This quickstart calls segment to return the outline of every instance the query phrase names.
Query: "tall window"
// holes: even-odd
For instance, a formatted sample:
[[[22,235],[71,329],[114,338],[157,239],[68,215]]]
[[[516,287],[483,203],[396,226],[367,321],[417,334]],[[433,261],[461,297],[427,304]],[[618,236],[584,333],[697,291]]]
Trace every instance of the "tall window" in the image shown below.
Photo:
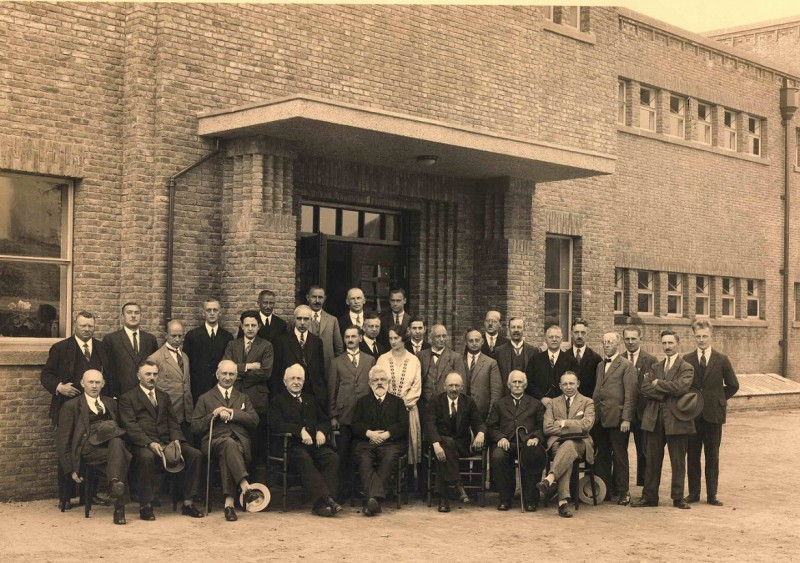
[[[654,276],[652,271],[638,271],[637,274],[638,281],[637,286],[637,313],[651,316],[654,312]]]
[[[685,119],[686,99],[679,96],[670,95],[669,131],[668,135],[685,139]]]
[[[624,307],[624,270],[620,268],[615,268],[614,293],[614,314],[622,314]]]
[[[761,155],[761,119],[751,116],[747,116],[747,153],[754,155]]]
[[[400,241],[401,227],[401,216],[398,214],[367,209],[353,209],[337,208],[314,204],[303,204],[301,208],[301,232],[306,234],[317,233],[351,238],[366,239],[395,243]]]
[[[728,110],[724,110],[723,117],[723,124],[722,147],[734,151],[738,150],[737,149],[736,113]]]
[[[544,309],[545,327],[554,324],[560,325],[565,336],[569,334],[572,294],[572,239],[567,237],[551,236],[546,238],[545,277],[545,298]]]
[[[618,123],[624,125],[626,124],[627,106],[626,99],[627,101],[627,83],[623,80],[618,80]]]
[[[758,280],[747,280],[746,283],[747,290],[746,291],[746,306],[747,304],[746,315],[749,318],[759,318],[759,284]]]
[[[69,307],[72,275],[71,250],[72,182],[61,179],[0,173],[0,337],[57,338],[68,334]]]
[[[561,24],[575,28],[580,30],[580,6],[561,6]]]
[[[640,128],[651,131],[656,131],[656,95],[654,90],[646,87],[640,87],[640,101],[639,105],[640,119]]]
[[[667,273],[667,315],[674,316],[680,316],[683,314],[682,303],[683,296],[682,292],[683,288],[682,281],[682,274]]]
[[[711,145],[712,143],[712,115],[711,106],[707,104],[698,103],[697,141],[704,144]]]
[[[722,306],[722,317],[735,317],[735,283],[733,278],[722,278],[721,283],[722,281],[722,300],[721,298]]]
[[[695,306],[696,316],[702,317],[709,316],[710,291],[709,284],[709,276],[696,276],[695,291]]]

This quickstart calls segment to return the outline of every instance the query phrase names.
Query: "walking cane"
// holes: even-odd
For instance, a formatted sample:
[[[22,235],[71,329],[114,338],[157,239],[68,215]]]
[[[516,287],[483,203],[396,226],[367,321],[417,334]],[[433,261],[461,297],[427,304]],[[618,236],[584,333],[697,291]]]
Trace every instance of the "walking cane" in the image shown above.
[[[520,444],[519,433],[520,429],[524,430],[526,435],[528,432],[526,426],[517,426],[515,429],[515,436],[517,456],[517,460],[516,475],[518,480],[520,484],[520,491],[521,509],[522,513],[526,512],[525,508],[524,489],[522,482],[522,470],[521,465]]]
[[[209,503],[210,489],[211,473],[210,471],[211,467],[212,445],[213,429],[214,421],[217,416],[212,416],[210,423],[209,432],[208,448],[207,469],[207,479],[206,483],[205,504],[205,513],[208,514],[209,512]]]

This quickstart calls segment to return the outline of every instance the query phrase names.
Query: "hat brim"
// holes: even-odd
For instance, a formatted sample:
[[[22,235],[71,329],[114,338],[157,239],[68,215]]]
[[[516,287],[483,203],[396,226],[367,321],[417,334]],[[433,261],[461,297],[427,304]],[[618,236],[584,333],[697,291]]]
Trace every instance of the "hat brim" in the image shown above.
[[[703,412],[704,406],[704,398],[701,392],[693,391],[689,391],[688,393],[679,398],[680,400],[688,396],[686,395],[694,395],[696,398],[691,408],[687,410],[681,409],[678,405],[678,400],[670,401],[670,411],[675,418],[683,422],[687,422],[695,419]]]
[[[258,512],[263,510],[268,506],[271,499],[271,495],[268,488],[264,485],[260,483],[250,483],[249,489],[255,490],[259,498],[252,502],[246,504],[246,512]],[[240,493],[239,501],[240,505],[245,506],[244,497],[244,492]]]
[[[578,487],[578,496],[582,503],[589,504],[594,504],[592,497],[592,480],[589,475],[585,475],[579,480]],[[606,497],[607,489],[605,482],[601,477],[594,475],[594,485],[595,495],[598,505],[602,503]]]

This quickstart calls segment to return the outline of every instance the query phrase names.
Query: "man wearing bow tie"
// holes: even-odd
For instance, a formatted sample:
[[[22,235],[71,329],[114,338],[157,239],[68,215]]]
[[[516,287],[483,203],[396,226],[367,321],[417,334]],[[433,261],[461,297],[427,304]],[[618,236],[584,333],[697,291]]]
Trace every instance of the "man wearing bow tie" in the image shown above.
[[[155,336],[140,329],[140,325],[142,317],[140,307],[137,303],[129,302],[122,306],[123,327],[116,331],[105,335],[102,342],[108,353],[111,364],[109,368],[110,377],[108,383],[108,393],[117,397],[138,385],[137,372],[138,366],[142,360],[147,358],[159,348]]]

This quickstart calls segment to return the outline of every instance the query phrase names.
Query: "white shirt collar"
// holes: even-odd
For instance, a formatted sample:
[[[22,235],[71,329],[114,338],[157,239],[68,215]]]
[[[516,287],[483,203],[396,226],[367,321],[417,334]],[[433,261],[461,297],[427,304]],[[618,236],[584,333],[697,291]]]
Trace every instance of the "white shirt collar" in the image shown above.
[[[354,312],[350,310],[349,313],[350,318],[352,322],[352,324],[358,324],[357,321],[360,316],[362,323],[364,319],[363,310],[362,311],[358,313],[354,313]]]
[[[266,325],[267,323],[271,324],[271,319],[273,315],[266,316],[262,313],[264,312],[259,311],[259,315],[262,323],[262,325]]]
[[[216,333],[215,334],[219,332],[219,323],[218,325],[213,327],[206,322],[205,325],[206,331],[210,338],[212,330]]]
[[[707,362],[710,360],[712,349],[713,348],[709,347],[704,351],[702,351],[698,348],[697,351],[697,357],[699,362],[701,355],[704,352],[706,361]]]
[[[477,361],[482,352],[478,351],[477,353],[468,352],[468,355],[471,356]]]
[[[667,356],[665,357],[667,370],[672,369],[670,368],[674,365],[677,354],[676,354],[672,356]]]
[[[611,363],[619,356],[619,352],[617,352],[612,356],[610,357],[611,361]]]
[[[308,341],[308,331],[304,332],[306,333],[302,333],[295,327],[294,332],[296,337],[299,343],[300,337],[300,335],[303,334],[303,337],[304,341]]]
[[[226,389],[221,386],[222,385],[217,384],[217,387],[221,394],[224,399],[227,390],[230,396],[232,396],[233,387],[230,388],[226,390]]]
[[[369,348],[372,348],[373,343],[374,345],[375,340],[365,335],[364,337],[363,335],[363,341],[367,344]]]
[[[83,350],[84,344],[88,345],[89,353],[91,354],[93,350],[93,345],[92,340],[94,339],[90,338],[87,342],[85,342],[76,336],[73,336],[79,347],[82,352]]]
[[[524,338],[520,340],[519,344],[515,343],[513,340],[509,340],[509,341],[515,349],[519,349],[524,346]]]
[[[382,402],[385,400],[386,396],[385,394],[383,397],[379,397],[378,395],[373,392],[375,399],[381,402]]]
[[[548,357],[553,357],[554,361],[557,361],[560,353],[560,349],[559,349],[554,352],[552,352],[548,349],[547,351],[548,355]]]
[[[140,383],[139,387],[148,398],[149,400],[149,393],[152,391],[147,389],[142,385]],[[155,396],[155,389],[152,390]]]
[[[586,345],[585,345],[581,347],[573,346],[573,352],[577,357],[579,350],[582,358],[585,354],[586,350]]]
[[[137,338],[139,338],[139,329],[137,328],[136,330],[132,330],[127,327],[123,327],[130,340],[132,340],[133,334],[137,332]]]
[[[100,398],[100,396],[96,399],[91,398],[90,396],[84,393],[85,399],[90,410],[95,414],[99,414],[95,405],[95,401],[98,401],[103,408],[106,413],[107,409],[103,402]]]

